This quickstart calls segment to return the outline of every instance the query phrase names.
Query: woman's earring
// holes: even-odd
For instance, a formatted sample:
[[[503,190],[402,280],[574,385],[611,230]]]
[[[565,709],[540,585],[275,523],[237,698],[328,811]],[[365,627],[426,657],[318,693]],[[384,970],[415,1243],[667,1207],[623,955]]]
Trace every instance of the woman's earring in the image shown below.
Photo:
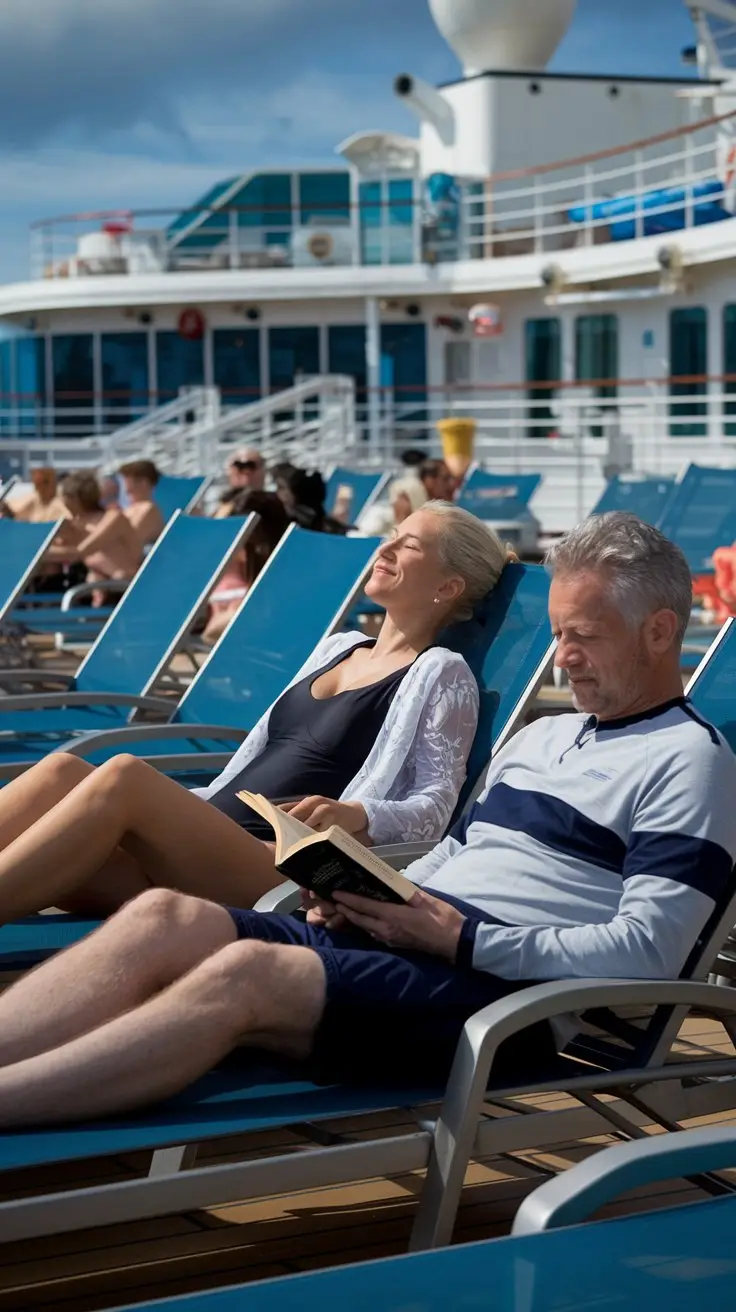
[[[440,599],[439,597],[435,597],[434,600],[434,604],[440,604]]]

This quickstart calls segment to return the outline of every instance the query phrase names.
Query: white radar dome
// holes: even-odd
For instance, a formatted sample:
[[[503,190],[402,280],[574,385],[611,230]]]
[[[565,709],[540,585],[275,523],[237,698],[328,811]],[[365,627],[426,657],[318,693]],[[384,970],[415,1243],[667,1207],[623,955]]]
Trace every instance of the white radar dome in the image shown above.
[[[543,69],[552,57],[571,24],[577,0],[428,0],[431,13],[441,33],[459,57],[467,76],[488,70],[530,71]]]

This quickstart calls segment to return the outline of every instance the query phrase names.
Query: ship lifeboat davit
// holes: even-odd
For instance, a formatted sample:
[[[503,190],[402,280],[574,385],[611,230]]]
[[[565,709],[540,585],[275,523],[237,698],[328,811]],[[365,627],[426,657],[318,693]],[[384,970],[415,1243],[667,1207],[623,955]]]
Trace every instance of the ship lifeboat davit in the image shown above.
[[[429,6],[436,25],[463,65],[465,74],[469,76],[486,71],[539,71],[545,68],[572,23],[577,0],[429,0]]]

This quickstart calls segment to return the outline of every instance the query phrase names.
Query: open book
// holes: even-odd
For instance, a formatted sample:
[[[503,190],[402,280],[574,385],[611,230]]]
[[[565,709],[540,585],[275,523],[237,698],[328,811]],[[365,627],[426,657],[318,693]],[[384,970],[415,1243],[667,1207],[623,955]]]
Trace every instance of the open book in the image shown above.
[[[302,887],[325,899],[331,899],[335,891],[340,890],[378,901],[400,903],[409,901],[416,891],[416,886],[389,866],[357,839],[337,826],[331,826],[323,832],[317,832],[298,819],[287,814],[261,795],[243,791],[236,795],[274,828],[276,843],[276,866],[279,871]]]

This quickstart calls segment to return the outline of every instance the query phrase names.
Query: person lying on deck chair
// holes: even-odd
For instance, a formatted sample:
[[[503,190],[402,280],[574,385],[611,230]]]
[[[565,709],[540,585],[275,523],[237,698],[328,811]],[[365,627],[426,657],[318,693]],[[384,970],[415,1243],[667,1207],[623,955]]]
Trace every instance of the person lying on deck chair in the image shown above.
[[[387,611],[377,641],[356,633],[339,633],[321,642],[289,687],[255,725],[220,776],[209,787],[190,791],[131,754],[120,754],[98,768],[69,753],[52,753],[0,792],[0,924],[50,905],[85,915],[109,915],[139,893],[158,884],[229,905],[248,907],[281,881],[271,847],[274,830],[236,796],[243,788],[275,800],[296,799],[289,812],[317,831],[336,823],[367,844],[439,840],[447,829],[466,775],[466,765],[477,727],[479,696],[475,678],[462,655],[441,645],[440,634],[447,624],[472,619],[474,608],[497,584],[510,554],[480,520],[449,504],[435,502],[410,518],[380,550],[366,592]]]
[[[54,1122],[134,1109],[182,1090],[238,1045],[308,1061],[314,1078],[411,1082],[445,1080],[464,1022],[474,1011],[534,981],[574,977],[677,978],[717,903],[730,891],[736,847],[736,759],[716,730],[700,719],[682,695],[679,652],[690,611],[690,571],[679,549],[631,515],[610,514],[591,519],[569,534],[551,553],[550,621],[559,643],[556,662],[569,674],[577,714],[541,719],[521,731],[491,763],[485,791],[464,821],[430,854],[407,868],[417,894],[401,907],[341,895],[334,905],[310,904],[307,923],[286,915],[233,910],[161,889],[144,894],[83,941],[22,979],[0,998],[0,1123],[4,1126]],[[553,1054],[553,1033],[544,1023],[502,1046],[507,1074],[514,1075]]]

